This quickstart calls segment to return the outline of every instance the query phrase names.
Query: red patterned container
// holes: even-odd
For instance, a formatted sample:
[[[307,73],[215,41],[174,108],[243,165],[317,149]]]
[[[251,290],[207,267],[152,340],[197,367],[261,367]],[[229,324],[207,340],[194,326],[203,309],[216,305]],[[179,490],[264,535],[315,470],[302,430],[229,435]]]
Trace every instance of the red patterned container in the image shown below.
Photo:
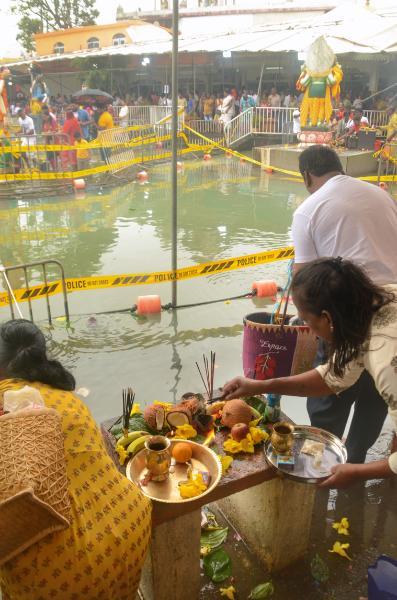
[[[245,376],[253,379],[262,380],[298,374],[312,369],[317,349],[317,339],[308,326],[270,325],[271,314],[266,312],[259,312],[247,315],[244,320],[243,353],[243,368]],[[286,320],[287,324],[290,318],[288,315]]]

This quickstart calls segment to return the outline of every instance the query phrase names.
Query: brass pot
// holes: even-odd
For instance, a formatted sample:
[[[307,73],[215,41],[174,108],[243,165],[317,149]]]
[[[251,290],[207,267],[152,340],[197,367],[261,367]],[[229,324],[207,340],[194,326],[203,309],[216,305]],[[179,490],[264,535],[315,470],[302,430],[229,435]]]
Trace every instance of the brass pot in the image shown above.
[[[273,429],[270,440],[273,448],[276,453],[281,455],[290,454],[292,448],[294,443],[294,438],[293,434],[294,430],[294,426],[290,423],[286,421],[281,421],[273,425]]]
[[[170,440],[163,436],[158,435],[150,437],[145,443],[146,453],[146,466],[151,476],[151,480],[159,482],[167,479],[169,475],[169,470],[171,462],[170,447]]]

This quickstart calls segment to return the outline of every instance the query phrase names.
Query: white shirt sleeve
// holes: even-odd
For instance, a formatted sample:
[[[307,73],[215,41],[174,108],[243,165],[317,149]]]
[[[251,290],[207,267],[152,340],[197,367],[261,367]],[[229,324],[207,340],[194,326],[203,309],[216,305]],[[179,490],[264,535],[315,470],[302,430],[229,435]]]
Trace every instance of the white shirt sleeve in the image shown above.
[[[310,221],[306,216],[295,212],[293,219],[291,231],[295,250],[295,263],[298,264],[310,262],[319,258],[310,229]]]
[[[336,376],[328,364],[319,365],[319,366],[315,368],[329,388],[336,394],[340,393],[351,387],[357,381],[364,369],[363,363],[356,361],[352,361],[345,367],[345,372],[343,377]]]

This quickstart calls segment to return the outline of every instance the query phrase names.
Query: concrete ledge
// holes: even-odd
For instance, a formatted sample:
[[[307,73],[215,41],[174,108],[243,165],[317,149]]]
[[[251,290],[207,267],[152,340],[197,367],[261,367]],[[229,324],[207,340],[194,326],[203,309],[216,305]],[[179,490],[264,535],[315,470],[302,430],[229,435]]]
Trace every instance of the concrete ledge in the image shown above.
[[[262,146],[253,148],[253,158],[265,164],[269,164],[272,166],[299,173],[299,156],[304,149],[296,146],[284,147],[286,146]],[[373,158],[373,151],[347,150],[340,150],[338,154],[345,172],[352,177],[358,177],[377,173],[378,165],[377,160]]]
[[[220,500],[218,504],[244,538],[254,553],[265,568],[271,571],[282,569],[303,556],[308,548],[311,521],[316,489],[314,485],[298,483],[285,479],[278,478],[256,486]]]

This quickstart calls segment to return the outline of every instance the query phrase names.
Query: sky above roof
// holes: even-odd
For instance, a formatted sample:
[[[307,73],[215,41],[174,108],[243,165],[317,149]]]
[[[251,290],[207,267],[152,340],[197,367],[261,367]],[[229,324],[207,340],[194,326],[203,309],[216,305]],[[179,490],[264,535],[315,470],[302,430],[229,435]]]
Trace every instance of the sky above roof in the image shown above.
[[[18,17],[12,14],[10,8],[12,3],[11,0],[0,0],[0,29],[1,33],[0,40],[0,58],[5,57],[17,57],[21,55],[21,49],[16,39],[18,31],[17,27]],[[115,21],[117,5],[121,4],[119,0],[96,0],[97,7],[100,12],[100,16],[97,23],[107,23]]]
[[[22,50],[16,40],[16,36],[18,32],[17,25],[18,17],[11,14],[10,8],[12,3],[11,0],[0,0],[0,58],[7,57],[15,58],[21,56]],[[115,21],[116,17],[116,10],[118,5],[123,6],[125,10],[130,10],[137,5],[146,5],[146,1],[142,0],[140,2],[136,0],[133,4],[131,0],[96,0],[97,7],[100,12],[100,16],[97,21],[99,23],[110,23]],[[370,0],[371,7],[381,8],[396,4],[396,0]],[[344,0],[329,0],[328,4],[340,4]],[[355,3],[362,7],[365,3],[365,0],[355,0]],[[279,4],[283,5],[283,0],[280,0]]]

